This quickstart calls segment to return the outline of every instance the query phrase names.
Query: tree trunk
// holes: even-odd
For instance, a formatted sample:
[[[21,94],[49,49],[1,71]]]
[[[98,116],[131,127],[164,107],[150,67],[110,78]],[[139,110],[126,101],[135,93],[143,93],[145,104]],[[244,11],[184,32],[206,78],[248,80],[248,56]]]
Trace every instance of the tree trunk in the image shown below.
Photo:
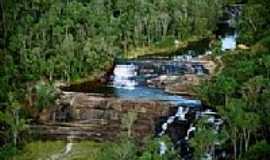
[[[234,134],[233,132],[234,136],[233,138],[235,139],[233,139],[234,153],[234,159],[237,160],[237,132],[235,127],[234,130]]]

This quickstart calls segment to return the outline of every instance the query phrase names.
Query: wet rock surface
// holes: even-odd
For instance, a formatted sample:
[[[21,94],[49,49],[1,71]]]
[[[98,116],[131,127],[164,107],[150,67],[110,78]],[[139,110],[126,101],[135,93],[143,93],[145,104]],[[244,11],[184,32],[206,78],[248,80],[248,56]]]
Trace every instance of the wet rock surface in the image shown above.
[[[120,99],[112,97],[106,97],[84,93],[66,92],[58,99],[57,107],[51,109],[51,110],[44,112],[40,115],[41,118],[38,123],[31,126],[33,132],[47,138],[58,139],[64,139],[67,137],[71,136],[75,139],[109,140],[113,140],[115,137],[119,136],[122,131],[125,131],[121,122],[124,115],[130,112],[136,112],[138,116],[132,128],[132,134],[136,137],[144,137],[154,133],[155,129],[155,124],[159,118],[169,115],[171,109],[176,106],[167,102],[155,101],[146,101],[134,100]]]

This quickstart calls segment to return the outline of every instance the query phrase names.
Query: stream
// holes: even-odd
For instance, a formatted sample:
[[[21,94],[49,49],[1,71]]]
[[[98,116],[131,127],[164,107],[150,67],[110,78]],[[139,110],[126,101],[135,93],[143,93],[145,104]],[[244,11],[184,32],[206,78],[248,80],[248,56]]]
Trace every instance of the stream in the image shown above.
[[[208,71],[198,60],[200,56],[211,53],[209,41],[204,40],[198,44],[192,45],[185,49],[173,55],[165,56],[160,55],[140,57],[140,58],[129,60],[122,59],[117,61],[112,75],[111,74],[106,85],[92,88],[87,90],[90,93],[104,94],[123,99],[150,100],[170,102],[178,106],[169,117],[162,117],[156,126],[156,135],[159,137],[166,134],[169,135],[181,154],[183,159],[191,159],[192,154],[187,142],[196,130],[196,128],[193,123],[196,119],[207,116],[209,123],[213,124],[214,128],[218,131],[223,123],[223,122],[213,110],[204,108],[200,100],[196,99],[193,97],[181,96],[167,92],[164,88],[151,82],[157,79],[161,79],[181,77],[186,74],[195,75],[207,75]],[[222,19],[216,32],[217,36],[221,41],[223,51],[232,50],[236,48],[237,31],[234,26],[236,20],[240,13],[240,7],[236,6],[235,7],[228,9],[227,18]],[[161,141],[160,144],[160,155],[165,154],[167,149],[165,143]],[[210,160],[212,156],[211,153],[206,153],[205,158]]]
[[[144,57],[133,60],[124,60],[117,62],[113,73],[107,86],[112,89],[114,95],[121,98],[146,99],[165,101],[177,104],[178,107],[172,115],[168,117],[163,117],[157,125],[156,135],[160,137],[166,134],[170,136],[175,145],[175,147],[180,153],[183,159],[192,159],[192,153],[187,142],[196,130],[196,128],[193,123],[197,118],[207,117],[208,124],[212,124],[213,128],[218,132],[223,124],[223,120],[212,110],[203,108],[201,101],[190,97],[185,97],[168,93],[161,88],[151,85],[150,81],[158,77],[159,79],[176,76],[181,76],[186,74],[201,75],[208,74],[208,70],[205,69],[202,64],[198,63],[198,60],[201,55],[211,52],[209,44],[204,42],[198,45],[195,45],[184,50],[175,55],[169,56]],[[227,14],[228,19],[224,18],[218,26],[217,37],[221,40],[222,51],[234,50],[236,47],[237,32],[235,28],[235,22],[239,16],[241,7],[236,6],[232,8],[228,8]],[[160,153],[161,155],[166,153],[167,147],[164,142],[160,141]],[[209,160],[213,159],[213,153],[205,153],[205,159]]]

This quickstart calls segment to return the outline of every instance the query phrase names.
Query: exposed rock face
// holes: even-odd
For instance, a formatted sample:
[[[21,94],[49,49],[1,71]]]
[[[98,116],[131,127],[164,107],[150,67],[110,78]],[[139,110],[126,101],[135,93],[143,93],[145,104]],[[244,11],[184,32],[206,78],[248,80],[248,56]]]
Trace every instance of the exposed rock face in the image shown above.
[[[170,93],[172,93],[184,95],[193,95],[191,87],[199,84],[201,80],[205,78],[205,76],[201,76],[190,74],[186,74],[180,77],[179,78],[177,82],[169,84],[165,87],[165,90]]]
[[[201,81],[208,79],[217,72],[217,70],[216,72],[218,66],[215,61],[210,59],[207,54],[200,56],[197,60],[193,60],[192,63],[187,63],[186,66],[191,65],[191,66],[187,68],[191,70],[189,71],[182,75],[176,74],[178,75],[166,75],[166,74],[147,80],[147,85],[150,87],[160,88],[165,89],[165,91],[169,93],[187,96],[193,96],[195,93],[190,89],[193,87],[199,85]],[[207,74],[203,73],[199,74],[196,74],[192,67],[191,67],[193,63],[195,64],[199,64],[203,66],[202,68],[206,70]]]
[[[164,88],[166,92],[174,94],[183,95],[193,95],[192,90],[191,92],[191,87],[194,86],[198,85],[200,82],[200,80],[204,79],[207,77],[205,75],[201,76],[193,74],[184,74],[186,75],[172,76],[167,76],[165,75],[154,78],[148,81],[148,85],[152,87],[163,88]]]
[[[160,117],[168,116],[170,112],[175,106],[172,104],[164,102],[154,101],[127,100],[110,97],[105,97],[98,95],[94,95],[82,93],[65,92],[58,100],[57,107],[48,111],[44,111],[40,116],[40,122],[36,125],[31,125],[34,132],[42,136],[46,136],[48,138],[63,139],[71,136],[76,139],[111,140],[118,136],[121,132],[127,130],[121,125],[123,116],[129,112],[136,112],[138,116],[132,128],[132,134],[136,137],[142,138],[150,134],[153,134],[155,130],[155,124]]]

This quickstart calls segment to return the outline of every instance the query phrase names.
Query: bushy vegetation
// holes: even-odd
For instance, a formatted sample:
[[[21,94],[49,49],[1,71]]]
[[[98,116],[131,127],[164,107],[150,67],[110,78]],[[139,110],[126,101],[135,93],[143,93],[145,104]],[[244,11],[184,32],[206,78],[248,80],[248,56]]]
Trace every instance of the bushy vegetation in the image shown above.
[[[222,142],[222,149],[234,152],[234,159],[267,159],[269,154],[270,112],[270,37],[269,33],[270,17],[270,3],[266,0],[170,0],[136,0],[132,1],[122,0],[17,0],[0,0],[0,7],[0,112],[0,141],[1,145],[0,154],[0,159],[4,159],[10,155],[18,153],[17,148],[21,141],[21,135],[27,128],[27,118],[36,118],[34,114],[52,105],[56,97],[54,82],[59,80],[70,82],[87,77],[91,77],[94,73],[108,69],[116,57],[121,57],[127,53],[138,54],[133,50],[154,46],[161,48],[174,45],[174,40],[184,42],[197,37],[209,36],[216,28],[216,24],[222,13],[222,8],[228,3],[240,3],[245,2],[239,24],[240,37],[239,41],[250,46],[250,50],[240,51],[235,51],[222,57],[225,66],[222,72],[203,84],[197,89],[197,93],[204,102],[215,108],[225,122],[222,132],[216,133],[202,121],[198,122],[197,127],[200,128],[190,142],[195,151],[193,156],[199,159],[203,157],[205,152],[215,149],[216,141]],[[159,156],[157,141],[150,141],[143,150],[134,142],[129,139],[118,142],[101,147],[102,152],[94,151],[97,158],[110,159],[133,159],[146,160],[159,159],[164,160],[178,158],[174,150],[169,150],[166,156]],[[129,138],[131,137],[131,128],[135,115],[130,115],[131,119],[125,120]],[[28,155],[23,153],[17,158],[36,159],[48,155]],[[48,154],[53,154],[51,146],[58,150],[64,146],[62,142],[55,142],[57,145],[49,145]],[[40,149],[34,144],[29,144],[30,148],[21,152],[29,153],[31,149]],[[214,47],[214,52],[220,55],[220,44],[216,43]],[[85,157],[75,157],[74,159],[85,159]]]
[[[147,143],[143,149],[133,141],[131,139],[123,138],[119,142],[115,143],[108,142],[100,143],[89,141],[75,142],[73,143],[71,151],[65,155],[60,158],[63,160],[169,160],[177,158],[177,153],[173,150],[167,150],[166,154],[161,156],[159,152],[159,140],[151,140]],[[54,156],[65,153],[66,142],[60,141],[34,141],[24,146],[22,150],[15,156],[8,159],[25,160],[31,160],[38,159],[42,160],[53,159]],[[168,146],[172,148],[172,144],[170,143],[168,138],[165,137],[161,140],[167,142]]]
[[[1,14],[0,19],[0,99],[1,106],[0,111],[7,115],[11,109],[8,100],[8,93],[12,92],[17,97],[13,100],[20,106],[20,118],[35,118],[36,114],[53,103],[55,96],[53,89],[53,85],[55,81],[61,80],[65,82],[71,82],[92,76],[97,72],[106,70],[112,65],[114,58],[123,56],[126,52],[135,48],[170,42],[171,45],[175,39],[183,41],[195,36],[206,36],[212,33],[216,26],[217,21],[222,12],[223,0],[207,0],[203,1],[175,0],[163,0],[159,1],[145,0],[128,1],[124,0],[88,0],[84,1],[78,0],[0,0],[0,7]],[[13,126],[3,119],[1,123],[6,125],[5,130]],[[4,141],[5,144],[10,141]]]
[[[268,30],[261,26],[268,26],[269,10],[269,3],[266,1],[248,1],[248,3],[244,6],[240,28],[241,32],[240,39],[246,39],[242,42],[250,42],[254,43],[249,50],[237,50],[222,56],[222,60],[225,66],[220,74],[219,74],[212,79],[205,82],[197,89],[197,93],[205,103],[210,105],[216,109],[221,116],[225,123],[223,128],[228,135],[229,138],[221,148],[235,154],[234,155],[234,159],[269,159],[267,158],[269,151],[269,135],[270,131],[269,120],[270,112],[269,108],[270,88],[269,65],[270,43]],[[196,140],[202,135],[197,133],[192,141]],[[253,22],[256,28],[257,29],[251,27]],[[203,152],[205,153],[208,151],[204,149]],[[209,144],[206,141],[204,145]],[[217,133],[216,136],[221,134]],[[203,128],[198,125],[199,128]],[[212,131],[206,131],[210,133]],[[214,145],[214,142],[210,144]],[[257,18],[259,15],[260,19]]]

